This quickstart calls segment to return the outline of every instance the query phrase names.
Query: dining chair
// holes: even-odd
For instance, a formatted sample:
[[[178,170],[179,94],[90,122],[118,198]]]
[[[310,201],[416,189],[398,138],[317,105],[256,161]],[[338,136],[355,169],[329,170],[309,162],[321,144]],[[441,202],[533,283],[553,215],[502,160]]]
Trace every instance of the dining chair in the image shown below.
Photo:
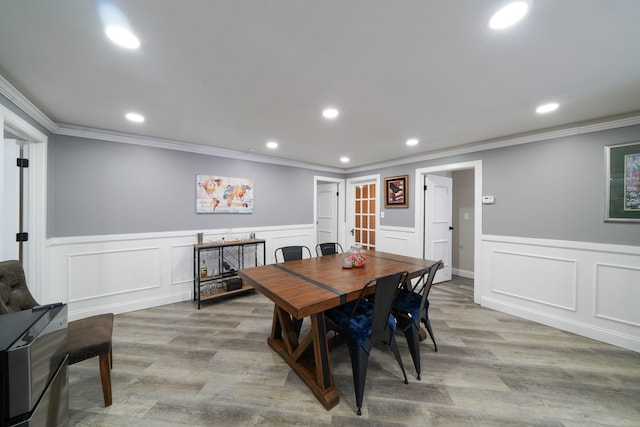
[[[304,259],[306,254],[308,258],[311,258],[311,250],[306,246],[300,245],[298,246],[288,246],[277,248],[274,255],[275,257],[276,263],[280,262],[278,255],[279,255],[283,262],[294,260]]]
[[[339,253],[343,253],[344,252],[342,247],[339,243],[335,242],[328,242],[324,243],[316,244],[316,250],[317,256],[321,256]]]
[[[69,356],[68,364],[71,365],[84,360],[98,356],[100,373],[105,407],[112,405],[111,377],[110,372],[112,368],[112,345],[113,313],[106,313],[92,316],[69,322],[67,326],[67,352]],[[25,310],[29,310],[39,305],[30,292],[27,285],[22,265],[18,260],[0,261],[0,315]]]
[[[421,380],[420,351],[420,321],[424,324],[434,344],[434,351],[438,351],[432,328],[429,319],[428,313],[429,303],[428,297],[436,272],[442,263],[441,259],[425,269],[417,281],[413,286],[409,280],[402,286],[392,305],[392,312],[396,317],[399,327],[404,333],[413,361],[417,374],[417,379]]]
[[[391,312],[391,306],[400,285],[406,280],[408,273],[404,271],[381,277],[371,280],[364,285],[357,300],[339,306],[328,310],[324,313],[328,329],[333,330],[346,341],[350,354],[358,416],[361,412],[368,362],[372,347],[376,344],[383,343],[391,349],[402,371],[404,378],[404,384],[408,383],[406,374],[394,336],[397,322]],[[366,298],[375,284],[375,291],[373,300]]]

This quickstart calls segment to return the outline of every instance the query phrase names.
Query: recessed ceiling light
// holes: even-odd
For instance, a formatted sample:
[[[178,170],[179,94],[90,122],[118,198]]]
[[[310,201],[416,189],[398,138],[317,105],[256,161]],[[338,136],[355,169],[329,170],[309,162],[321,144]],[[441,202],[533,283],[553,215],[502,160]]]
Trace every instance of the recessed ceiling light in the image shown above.
[[[115,43],[122,47],[129,49],[136,49],[140,47],[140,42],[136,36],[131,32],[125,28],[114,26],[108,26],[105,31],[106,35]]]
[[[323,110],[323,117],[328,118],[326,119],[331,119],[335,118],[339,115],[339,111],[337,109],[333,108],[325,108],[327,109]]]
[[[418,139],[413,138],[406,140],[406,145],[410,146],[414,146],[418,144]]]
[[[521,20],[528,11],[528,4],[524,1],[517,1],[504,6],[492,15],[489,21],[489,28],[498,30],[509,27]]]
[[[266,145],[269,149],[276,149],[278,147],[278,143],[274,141],[268,141]]]
[[[548,113],[554,111],[559,108],[559,104],[557,103],[548,103],[537,107],[536,112],[540,114]]]
[[[344,156],[340,158],[340,161],[343,163],[348,163],[350,161],[349,157]]]
[[[131,112],[126,114],[126,118],[131,121],[133,122],[140,123],[144,122],[145,118],[141,115],[137,113],[136,113]]]

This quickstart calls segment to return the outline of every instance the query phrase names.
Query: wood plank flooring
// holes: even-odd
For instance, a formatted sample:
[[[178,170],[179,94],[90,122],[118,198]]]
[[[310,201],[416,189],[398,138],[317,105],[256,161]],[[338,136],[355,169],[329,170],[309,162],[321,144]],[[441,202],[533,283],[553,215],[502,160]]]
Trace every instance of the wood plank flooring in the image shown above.
[[[452,281],[435,285],[430,296],[430,315],[439,350],[436,354],[429,339],[421,343],[422,381],[417,381],[404,336],[399,332],[397,339],[409,380],[409,385],[403,384],[401,373],[390,351],[376,347],[371,354],[361,418],[357,416],[349,355],[343,345],[332,352],[334,378],[340,393],[341,403],[330,411],[325,410],[301,381],[265,342],[270,331],[273,305],[268,299],[257,293],[203,305],[199,311],[194,303],[184,302],[115,316],[113,343],[114,366],[112,372],[113,406],[103,407],[97,357],[69,367],[70,426],[343,426],[636,426],[640,426],[640,354],[473,305],[473,282],[456,276]]]

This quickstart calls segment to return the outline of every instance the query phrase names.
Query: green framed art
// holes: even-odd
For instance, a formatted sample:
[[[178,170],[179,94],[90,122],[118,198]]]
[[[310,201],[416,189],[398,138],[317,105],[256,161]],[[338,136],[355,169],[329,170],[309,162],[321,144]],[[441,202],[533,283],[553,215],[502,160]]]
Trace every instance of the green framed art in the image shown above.
[[[606,198],[605,221],[610,222],[640,222],[640,142],[629,143],[609,146],[605,146],[606,172]]]

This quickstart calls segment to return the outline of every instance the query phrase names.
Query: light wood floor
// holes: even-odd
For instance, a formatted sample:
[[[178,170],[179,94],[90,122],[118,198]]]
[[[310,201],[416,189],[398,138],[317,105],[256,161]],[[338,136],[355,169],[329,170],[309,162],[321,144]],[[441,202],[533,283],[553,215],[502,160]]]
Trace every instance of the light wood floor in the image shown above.
[[[390,351],[384,348],[374,348],[370,360],[362,416],[357,417],[349,356],[345,347],[338,348],[331,354],[335,381],[340,392],[340,404],[328,412],[321,406],[302,382],[265,342],[271,327],[273,304],[258,293],[203,305],[200,311],[189,301],[115,316],[114,328],[113,406],[103,408],[97,358],[69,367],[71,426],[307,426],[397,425],[424,426],[640,426],[640,354],[578,336],[477,306],[472,301],[472,281],[456,277],[451,282],[435,285],[430,296],[430,316],[440,351],[435,353],[429,340],[422,342],[422,381],[417,381],[403,334],[396,335],[409,379],[409,385],[403,384],[400,371]]]

